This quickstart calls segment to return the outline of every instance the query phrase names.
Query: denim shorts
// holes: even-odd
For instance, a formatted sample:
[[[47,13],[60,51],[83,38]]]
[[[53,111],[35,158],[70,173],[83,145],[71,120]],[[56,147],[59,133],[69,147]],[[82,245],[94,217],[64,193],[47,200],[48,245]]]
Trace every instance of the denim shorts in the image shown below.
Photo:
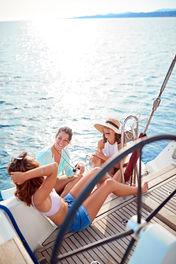
[[[88,226],[92,224],[91,218],[90,217],[86,209],[82,204],[78,209],[74,218],[69,228],[69,231],[72,232],[77,232],[83,230],[88,227]],[[73,203],[76,198],[74,198],[69,192],[64,198],[68,205],[68,209],[69,211]]]

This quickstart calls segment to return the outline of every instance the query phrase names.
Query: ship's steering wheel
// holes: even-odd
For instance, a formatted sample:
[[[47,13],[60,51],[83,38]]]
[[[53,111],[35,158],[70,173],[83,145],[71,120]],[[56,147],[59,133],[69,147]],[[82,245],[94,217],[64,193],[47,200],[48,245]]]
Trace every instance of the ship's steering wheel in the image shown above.
[[[144,146],[150,143],[162,140],[172,140],[176,141],[176,135],[160,135],[158,136],[154,136],[137,140],[135,144],[128,148],[125,148],[112,158],[108,160],[108,161],[91,181],[83,190],[78,198],[74,202],[71,209],[70,209],[64,222],[61,229],[59,231],[56,239],[51,258],[50,263],[55,264],[60,260],[67,257],[82,251],[78,250],[80,249],[70,252],[59,257],[58,256],[59,249],[61,245],[64,235],[67,231],[75,215],[77,210],[89,194],[93,189],[96,184],[97,184],[107,171],[109,171],[116,164],[126,156],[131,153],[137,150],[139,151],[139,172],[138,183],[139,189],[138,187],[137,206],[137,223],[140,224],[141,222],[141,205],[142,207],[141,198],[141,170],[142,150]],[[98,245],[106,243],[111,241],[125,236],[134,233],[133,229],[123,233],[115,236],[112,238],[107,238],[106,241],[100,242]],[[149,222],[152,218],[176,192],[176,190],[171,194],[170,194],[166,201],[163,202],[152,214],[147,217],[146,221]],[[120,264],[124,263],[136,239],[132,238],[128,247]],[[89,249],[93,247],[88,245]],[[85,246],[84,249],[82,250],[85,250]]]

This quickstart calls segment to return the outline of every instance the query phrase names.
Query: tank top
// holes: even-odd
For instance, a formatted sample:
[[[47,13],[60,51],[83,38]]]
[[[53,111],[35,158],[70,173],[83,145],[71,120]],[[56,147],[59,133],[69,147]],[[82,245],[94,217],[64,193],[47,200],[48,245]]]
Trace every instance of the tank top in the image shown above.
[[[105,143],[104,150],[104,154],[109,157],[112,157],[113,155],[118,153],[118,145],[116,141],[114,144],[110,144],[108,141]]]

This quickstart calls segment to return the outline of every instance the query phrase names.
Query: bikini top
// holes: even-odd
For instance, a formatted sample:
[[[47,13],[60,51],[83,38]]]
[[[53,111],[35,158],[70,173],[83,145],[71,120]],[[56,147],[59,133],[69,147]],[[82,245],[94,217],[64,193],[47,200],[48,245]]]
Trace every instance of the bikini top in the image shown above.
[[[49,193],[51,200],[51,207],[49,211],[47,212],[43,212],[39,210],[35,207],[33,199],[33,194],[31,198],[32,202],[32,206],[42,214],[46,216],[51,216],[55,214],[59,211],[61,204],[61,199],[60,197],[55,190],[54,188],[50,194]]]
[[[110,144],[108,141],[105,143],[104,150],[105,155],[109,156],[107,157],[111,157],[115,154],[118,153],[118,145],[116,141],[114,144]]]

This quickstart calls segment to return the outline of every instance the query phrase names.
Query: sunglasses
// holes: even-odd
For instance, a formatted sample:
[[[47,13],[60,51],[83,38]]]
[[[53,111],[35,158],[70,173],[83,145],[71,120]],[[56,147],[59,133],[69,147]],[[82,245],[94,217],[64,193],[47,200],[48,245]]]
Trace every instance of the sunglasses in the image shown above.
[[[24,158],[22,157],[19,157],[12,159],[12,162],[20,162],[21,163],[22,162]]]

